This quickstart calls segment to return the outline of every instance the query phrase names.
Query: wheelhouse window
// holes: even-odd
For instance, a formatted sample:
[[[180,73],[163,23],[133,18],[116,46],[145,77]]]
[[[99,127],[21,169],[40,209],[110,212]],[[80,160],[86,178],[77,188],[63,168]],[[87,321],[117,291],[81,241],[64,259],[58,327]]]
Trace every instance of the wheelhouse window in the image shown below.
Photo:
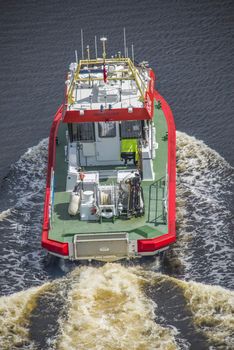
[[[109,138],[116,137],[116,123],[114,122],[99,122],[98,125],[98,133],[100,138]]]
[[[121,124],[121,138],[127,139],[130,138],[141,138],[142,136],[142,123],[139,119],[139,121],[135,120],[137,121],[122,121]]]
[[[78,140],[83,141],[95,141],[94,128],[94,124],[92,123],[81,123],[77,125]]]
[[[84,141],[91,142],[95,141],[94,124],[92,123],[70,123],[68,126],[69,134],[71,142],[76,141]]]

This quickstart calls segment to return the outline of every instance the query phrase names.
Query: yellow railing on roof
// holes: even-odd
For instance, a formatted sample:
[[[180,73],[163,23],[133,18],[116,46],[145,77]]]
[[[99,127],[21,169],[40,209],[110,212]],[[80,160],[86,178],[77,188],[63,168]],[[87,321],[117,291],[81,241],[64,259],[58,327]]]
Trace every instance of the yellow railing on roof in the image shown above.
[[[126,73],[130,70],[130,74],[125,77],[115,77],[113,78],[109,77],[107,81],[116,80],[131,80],[135,81],[137,86],[140,93],[140,101],[143,102],[145,101],[145,91],[146,93],[148,83],[144,81],[138,69],[135,67],[130,58],[116,57],[114,58],[105,59],[105,64],[107,65],[111,64],[122,63],[127,64],[129,70],[124,69],[123,71]],[[88,82],[95,81],[100,81],[104,79],[95,77],[84,78],[80,78],[80,71],[82,66],[99,65],[103,65],[103,59],[91,59],[89,60],[80,60],[76,70],[73,78],[70,84],[67,94],[67,101],[69,105],[74,104],[73,91],[74,93],[75,84],[79,82],[90,81]]]

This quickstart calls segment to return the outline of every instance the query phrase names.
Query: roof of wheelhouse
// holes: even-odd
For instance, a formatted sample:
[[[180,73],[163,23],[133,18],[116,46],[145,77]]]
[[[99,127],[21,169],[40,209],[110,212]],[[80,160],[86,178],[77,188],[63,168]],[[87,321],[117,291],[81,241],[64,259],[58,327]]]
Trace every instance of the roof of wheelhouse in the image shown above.
[[[106,51],[105,46],[106,38],[101,38],[103,45],[103,49],[102,58],[90,59],[89,45],[87,48],[87,58],[70,64],[66,82],[66,110],[64,122],[78,122],[107,120],[144,119],[149,119],[144,110],[152,106],[152,96],[148,98],[149,92],[154,84],[154,74],[148,67],[147,61],[140,64],[134,64],[134,54],[131,60],[129,57],[122,57],[120,52],[114,57],[106,58]],[[134,113],[135,117],[127,117],[125,111],[129,114],[133,112],[134,108],[134,112],[140,108],[140,113]],[[117,110],[124,112],[121,116],[116,114]],[[97,111],[103,114],[95,119],[94,113],[97,117]],[[86,115],[86,118],[79,117]],[[95,120],[90,119],[91,115]],[[152,110],[149,114],[152,116]],[[113,112],[115,110],[115,117]]]

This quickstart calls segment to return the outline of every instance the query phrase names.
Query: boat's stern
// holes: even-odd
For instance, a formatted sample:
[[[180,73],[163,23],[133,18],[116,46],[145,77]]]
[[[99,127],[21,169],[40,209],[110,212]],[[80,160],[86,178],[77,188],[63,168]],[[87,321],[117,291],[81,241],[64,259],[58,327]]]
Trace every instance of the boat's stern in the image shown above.
[[[129,241],[129,236],[127,232],[117,232],[119,233],[93,234],[85,234],[75,235],[74,239],[74,243],[70,244],[70,258],[77,260],[90,260],[113,261],[125,258],[128,258],[136,256],[136,242]]]
[[[175,239],[171,236],[166,240],[164,236],[162,240],[150,240],[151,242],[144,240],[139,241],[130,239],[128,232],[119,232],[117,233],[93,234],[79,234],[74,236],[73,242],[67,243],[60,243],[50,240],[45,240],[42,245],[51,254],[65,259],[74,260],[86,260],[90,261],[94,260],[101,261],[115,261],[123,259],[129,259],[138,258],[145,256],[155,255],[167,249],[169,244],[173,243]],[[147,243],[144,247],[144,242]]]

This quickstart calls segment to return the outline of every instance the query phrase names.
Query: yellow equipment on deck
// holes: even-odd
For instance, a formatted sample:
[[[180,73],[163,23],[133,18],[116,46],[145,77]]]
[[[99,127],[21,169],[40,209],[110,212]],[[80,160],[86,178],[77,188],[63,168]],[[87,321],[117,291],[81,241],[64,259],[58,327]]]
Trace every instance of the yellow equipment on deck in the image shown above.
[[[138,140],[136,139],[122,139],[121,142],[121,158],[125,159],[126,164],[128,160],[130,160],[134,159],[134,163],[138,161],[139,157],[138,146]]]

